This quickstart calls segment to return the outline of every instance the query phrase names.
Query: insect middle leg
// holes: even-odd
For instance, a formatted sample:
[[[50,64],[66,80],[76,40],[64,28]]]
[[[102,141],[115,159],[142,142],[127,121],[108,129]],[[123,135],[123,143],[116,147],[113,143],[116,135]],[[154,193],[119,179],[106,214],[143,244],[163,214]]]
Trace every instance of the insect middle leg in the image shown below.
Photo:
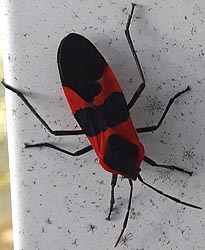
[[[138,128],[135,130],[139,133],[150,132],[157,130],[159,128],[163,121],[171,106],[177,98],[181,96],[183,93],[187,92],[192,89],[188,86],[185,90],[178,92],[175,96],[170,99],[162,116],[157,125],[146,127]]]
[[[92,150],[94,148],[90,145],[85,147],[77,151],[73,152],[68,151],[58,147],[49,143],[43,142],[44,143],[30,144],[25,143],[25,148],[38,147],[49,147],[55,150],[62,152],[71,156],[77,156],[82,155]]]
[[[131,99],[128,104],[128,107],[130,110],[135,103],[138,98],[143,91],[145,87],[145,80],[144,76],[139,60],[136,52],[130,35],[130,31],[129,30],[131,21],[136,4],[132,3],[132,7],[130,15],[128,17],[127,23],[126,25],[125,34],[130,48],[135,62],[141,78],[142,80],[142,82],[136,91]]]
[[[1,82],[4,87],[10,90],[14,93],[17,94],[24,103],[36,117],[41,123],[49,132],[55,136],[59,136],[76,135],[80,135],[85,133],[81,130],[52,130],[48,124],[45,121],[36,111],[32,105],[30,103],[25,97],[22,93],[22,92],[15,88],[7,84],[6,84],[4,80],[1,81]]]

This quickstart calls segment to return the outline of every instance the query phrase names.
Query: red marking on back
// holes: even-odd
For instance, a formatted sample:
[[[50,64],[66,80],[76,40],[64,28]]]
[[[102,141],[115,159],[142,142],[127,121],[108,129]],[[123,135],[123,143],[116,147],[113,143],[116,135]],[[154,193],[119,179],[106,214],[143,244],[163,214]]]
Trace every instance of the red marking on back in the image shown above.
[[[91,137],[87,136],[94,149],[99,159],[100,164],[105,170],[114,174],[118,174],[125,175],[119,171],[115,171],[108,166],[104,162],[104,157],[106,150],[106,146],[109,135],[110,137],[113,133],[119,135],[130,142],[138,146],[139,152],[139,157],[136,168],[136,172],[134,176],[127,176],[135,181],[140,170],[140,165],[144,157],[144,148],[142,144],[139,139],[131,119],[129,116],[128,120],[112,128],[108,128],[105,132],[102,132],[95,136]],[[102,90],[100,94],[94,98],[93,104],[96,106],[100,106],[113,92],[120,92],[122,91],[117,80],[114,75],[109,65],[107,65],[101,80],[102,86]],[[73,114],[75,114],[79,109],[83,109],[91,106],[85,101],[75,92],[71,89],[67,87],[63,86],[64,92]]]
[[[93,104],[97,106],[99,106],[104,103],[105,100],[114,92],[122,92],[122,91],[117,80],[110,67],[107,65],[104,72],[101,80],[102,86],[102,90],[99,95],[94,98]],[[63,86],[63,88],[65,95],[73,114],[75,114],[79,109],[83,109],[91,106],[90,105],[90,104],[83,100],[76,92],[69,88],[65,86]]]
[[[103,74],[101,82],[102,82],[102,90],[100,94],[94,98],[94,104],[97,106],[99,106],[104,103],[105,100],[114,92],[122,92],[122,91],[117,80],[110,67],[107,65]]]

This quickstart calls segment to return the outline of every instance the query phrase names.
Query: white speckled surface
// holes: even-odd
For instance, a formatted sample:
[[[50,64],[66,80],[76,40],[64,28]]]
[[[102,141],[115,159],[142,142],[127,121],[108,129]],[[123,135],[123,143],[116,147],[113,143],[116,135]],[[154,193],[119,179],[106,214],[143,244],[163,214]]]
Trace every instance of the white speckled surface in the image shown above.
[[[180,173],[156,169],[143,164],[141,174],[145,180],[162,190],[185,201],[205,207],[205,118],[204,114],[205,78],[204,42],[205,34],[205,0],[154,0],[139,0],[131,27],[131,33],[146,79],[146,88],[140,99],[131,111],[132,118],[137,127],[155,124],[159,119],[168,101],[174,94],[190,85],[193,90],[182,96],[173,106],[160,129],[154,133],[140,136],[145,146],[146,154],[159,162],[174,164],[195,172],[192,177]],[[8,132],[13,216],[14,244],[15,250],[42,250],[113,249],[125,215],[128,198],[129,186],[127,181],[119,179],[116,191],[116,203],[111,222],[105,220],[109,208],[111,175],[100,168],[93,152],[80,157],[70,157],[49,149],[24,149],[24,142],[51,142],[66,149],[73,151],[89,144],[85,136],[55,138],[48,133],[15,95],[6,90]],[[139,83],[138,74],[124,34],[126,20],[131,8],[130,1],[119,0],[95,1],[89,0],[15,1],[1,0],[1,21],[4,51],[4,59],[5,79],[7,83],[22,90],[37,110],[53,129],[71,129],[76,127],[76,123],[67,105],[62,91],[56,63],[56,53],[60,41],[67,33],[75,31],[84,35],[94,42],[112,67],[125,93],[128,101]],[[117,249],[142,250],[194,250],[205,249],[205,210],[196,210],[176,204],[135,182],[132,209],[126,232],[128,240],[121,242]]]

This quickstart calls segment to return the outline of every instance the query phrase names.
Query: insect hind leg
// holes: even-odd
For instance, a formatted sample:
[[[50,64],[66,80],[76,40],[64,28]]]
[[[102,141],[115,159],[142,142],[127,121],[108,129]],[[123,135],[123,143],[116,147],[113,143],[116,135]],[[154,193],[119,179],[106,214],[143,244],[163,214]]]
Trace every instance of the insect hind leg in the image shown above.
[[[145,87],[145,80],[144,76],[139,60],[135,49],[130,35],[130,25],[133,15],[134,9],[136,5],[137,4],[132,3],[132,7],[130,15],[128,17],[127,23],[126,25],[125,34],[130,48],[135,62],[141,78],[142,80],[142,82],[136,91],[131,99],[128,104],[128,107],[130,110],[135,103],[143,91]]]
[[[30,110],[34,115],[48,131],[55,136],[59,136],[76,135],[80,135],[85,133],[81,130],[52,130],[48,124],[45,121],[36,111],[34,108],[26,98],[21,91],[5,83],[4,78],[1,82],[3,86],[7,89],[8,89],[17,95]]]

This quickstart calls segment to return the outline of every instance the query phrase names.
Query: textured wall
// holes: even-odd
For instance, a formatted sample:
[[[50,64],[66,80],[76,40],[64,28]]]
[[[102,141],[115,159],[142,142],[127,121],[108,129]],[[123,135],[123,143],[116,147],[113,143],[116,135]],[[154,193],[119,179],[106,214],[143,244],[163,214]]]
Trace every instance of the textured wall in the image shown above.
[[[141,174],[145,180],[162,190],[183,200],[204,207],[205,183],[205,152],[205,124],[204,111],[205,79],[204,40],[205,4],[204,0],[149,0],[139,0],[131,27],[131,33],[146,79],[146,88],[140,99],[132,109],[131,114],[136,127],[156,124],[160,117],[168,101],[174,94],[190,85],[192,90],[176,101],[163,124],[155,133],[140,135],[141,139],[145,146],[146,155],[161,163],[173,164],[194,171],[193,177],[181,173],[153,168],[143,162]],[[128,200],[129,186],[127,181],[119,179],[116,191],[116,202],[111,221],[105,220],[109,209],[111,175],[100,168],[94,152],[78,157],[70,157],[47,148],[37,149],[24,149],[24,142],[41,142],[46,141],[72,151],[89,144],[85,136],[58,138],[50,135],[15,95],[7,92],[7,113],[13,216],[14,242],[15,250],[34,250],[112,249],[122,226]],[[74,129],[77,125],[71,114],[62,92],[56,62],[56,53],[60,41],[67,33],[77,32],[86,36],[97,46],[113,69],[123,89],[128,101],[139,84],[139,77],[124,34],[127,17],[131,9],[131,3],[123,0],[94,1],[90,0],[12,1],[2,0],[1,5],[1,21],[4,51],[5,82],[22,90],[37,110],[53,129]],[[196,250],[205,248],[204,236],[205,232],[204,210],[196,210],[176,204],[146,188],[136,181],[134,187],[132,209],[125,236],[118,249],[143,250],[179,249]]]

